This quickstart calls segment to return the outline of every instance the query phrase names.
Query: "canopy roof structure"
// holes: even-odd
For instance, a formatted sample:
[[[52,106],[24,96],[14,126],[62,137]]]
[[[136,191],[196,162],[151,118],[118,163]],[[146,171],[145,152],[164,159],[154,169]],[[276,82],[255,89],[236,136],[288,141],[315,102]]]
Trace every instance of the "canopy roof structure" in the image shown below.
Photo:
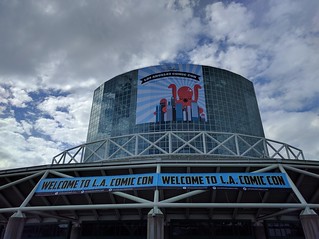
[[[106,162],[87,164],[50,165],[0,171],[0,198],[1,202],[0,215],[0,221],[5,224],[13,213],[20,212],[25,214],[27,222],[43,222],[66,221],[77,222],[103,220],[139,220],[145,218],[151,209],[160,209],[168,220],[176,218],[195,219],[211,219],[215,218],[240,219],[249,219],[257,222],[261,220],[276,218],[298,218],[301,211],[312,209],[317,212],[319,208],[319,162],[313,161],[279,160],[265,160],[211,159],[179,159],[174,160],[162,158],[155,159],[132,160],[117,162]],[[77,194],[39,196],[35,193],[38,183],[42,179],[122,175],[129,175],[151,173],[266,173],[283,173],[287,176],[291,189],[280,190],[276,189],[261,190],[229,189],[189,189],[177,188],[145,189]]]

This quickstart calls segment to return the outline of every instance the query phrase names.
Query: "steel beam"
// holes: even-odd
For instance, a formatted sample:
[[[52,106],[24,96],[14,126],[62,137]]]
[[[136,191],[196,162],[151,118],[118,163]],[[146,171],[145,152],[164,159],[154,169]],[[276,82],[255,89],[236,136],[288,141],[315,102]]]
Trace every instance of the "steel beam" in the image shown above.
[[[150,203],[151,201],[138,197],[136,197],[136,196],[121,192],[111,192],[111,193],[120,197],[121,197],[131,200],[135,202],[142,203]]]
[[[4,189],[15,185],[28,180],[32,178],[36,177],[44,173],[45,172],[41,171],[40,172],[33,174],[18,180],[11,182],[8,183],[4,185],[0,186],[0,190],[3,190]]]
[[[41,181],[42,180],[46,178],[49,172],[50,171],[46,171],[36,185],[31,191],[25,199],[20,206],[20,207],[24,207],[29,203],[33,196],[37,188]]]
[[[50,170],[49,172],[54,175],[59,177],[66,178],[73,178],[75,177],[65,174],[64,174],[55,170]]]
[[[281,172],[285,174],[289,183],[291,187],[298,199],[302,204],[307,205],[307,202],[306,201],[296,186],[287,173],[284,168],[280,163],[278,166]]]
[[[162,203],[160,202],[156,204],[152,202],[150,203],[143,203],[121,204],[107,204],[85,205],[69,205],[53,206],[49,207],[45,206],[16,207],[12,208],[4,208],[0,209],[0,213],[4,213],[20,211],[22,212],[35,211],[51,211],[58,210],[56,211],[75,210],[90,210],[94,209],[107,210],[118,208],[119,209],[148,208],[153,208],[155,205],[159,208],[262,208],[278,208],[282,209],[291,208],[301,209],[310,208],[316,209],[319,208],[319,204],[312,204],[290,203],[263,203],[265,204],[257,203]]]
[[[275,217],[286,214],[296,211],[301,210],[300,208],[286,208],[288,209],[284,209],[274,213],[266,215],[256,218],[258,221],[267,219]]]
[[[252,173],[262,173],[267,172],[274,169],[278,168],[278,165],[274,164],[276,165],[271,165],[267,166],[264,168],[262,168],[258,170],[253,171]]]
[[[307,171],[292,167],[288,165],[283,165],[283,167],[289,170],[296,172],[312,177],[317,178],[319,179],[319,175],[314,173],[312,173]]]
[[[201,194],[202,193],[207,191],[205,190],[195,190],[190,192],[189,192],[173,197],[171,197],[171,198],[160,201],[161,205],[163,203],[171,203],[182,200],[183,199],[191,197],[195,195]]]

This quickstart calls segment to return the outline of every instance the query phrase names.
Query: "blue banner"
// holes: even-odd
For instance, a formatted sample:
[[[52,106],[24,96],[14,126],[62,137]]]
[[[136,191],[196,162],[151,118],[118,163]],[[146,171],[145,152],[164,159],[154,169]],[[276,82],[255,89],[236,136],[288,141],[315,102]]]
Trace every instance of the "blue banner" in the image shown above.
[[[193,174],[163,174],[165,173],[157,175],[159,176],[158,183],[157,187],[184,187],[188,188],[197,187],[209,187],[216,188],[220,187],[229,188],[259,188],[263,189],[276,188],[290,188],[290,186],[285,175],[281,173],[229,173]]]
[[[41,194],[46,194],[50,195],[79,193],[85,193],[106,191],[110,191],[117,190],[115,191],[126,190],[133,190],[147,188],[155,188],[157,184],[157,174],[140,174],[138,175],[125,175],[111,176],[89,177],[65,178],[53,178],[41,180],[39,185],[36,190],[36,193]]]
[[[89,177],[65,178],[52,178],[41,180],[39,185],[36,190],[36,194],[41,195],[51,195],[66,194],[85,193],[109,191],[132,190],[163,188],[202,189],[216,189],[220,188],[231,189],[240,189],[244,190],[251,189],[265,189],[280,188],[278,189],[291,188],[285,174],[279,173],[196,173],[179,174],[171,173],[161,173],[159,174],[153,173],[151,174],[145,174],[125,175],[111,176]]]

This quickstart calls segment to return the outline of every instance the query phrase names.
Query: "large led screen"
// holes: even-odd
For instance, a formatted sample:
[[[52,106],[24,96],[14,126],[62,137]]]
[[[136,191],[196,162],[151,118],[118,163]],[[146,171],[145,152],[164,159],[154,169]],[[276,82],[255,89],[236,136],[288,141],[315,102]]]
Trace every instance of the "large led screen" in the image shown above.
[[[136,124],[149,123],[154,122],[158,123],[173,122],[192,122],[207,121],[205,94],[202,71],[202,66],[198,65],[182,64],[166,65],[143,68],[138,71],[137,105],[136,120]]]

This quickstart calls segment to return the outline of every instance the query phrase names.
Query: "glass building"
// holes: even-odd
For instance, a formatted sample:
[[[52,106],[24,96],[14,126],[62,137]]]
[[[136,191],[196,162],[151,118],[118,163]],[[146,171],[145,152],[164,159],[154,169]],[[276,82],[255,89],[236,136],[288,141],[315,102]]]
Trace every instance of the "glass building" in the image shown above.
[[[237,133],[264,137],[264,134],[254,89],[252,82],[239,75],[226,70],[208,66],[194,65],[160,65],[134,70],[117,76],[105,82],[94,91],[93,102],[87,139],[87,142],[103,139],[107,137],[138,133],[168,131],[191,131],[198,130]],[[191,97],[191,103],[197,103],[201,108],[205,108],[206,119],[192,120],[185,117],[169,120],[169,118],[160,120],[156,120],[156,105],[160,104],[161,100],[171,101],[173,89],[168,86],[176,84],[177,90],[177,101],[181,99],[186,100],[183,90],[188,90]],[[194,85],[200,86],[198,99],[195,99]],[[142,84],[142,79],[149,76],[156,78]],[[187,105],[190,109],[191,105],[184,102],[182,111],[187,113]],[[198,76],[198,79],[185,76],[188,72]],[[141,116],[136,114],[144,114],[144,118]],[[173,103],[170,107],[174,108]],[[165,77],[161,76],[166,73]]]
[[[151,142],[159,142],[159,148],[145,150],[144,155],[161,154],[161,148],[164,152],[193,154],[217,147],[218,142],[224,141],[232,134],[241,134],[249,144],[255,144],[260,136],[264,138],[264,134],[254,89],[252,82],[239,75],[226,70],[208,66],[185,64],[171,64],[154,66],[138,69],[119,75],[105,82],[94,91],[93,101],[87,139],[87,143],[112,137],[121,145],[125,142],[130,141],[125,147],[131,153],[133,149],[138,153],[148,148],[148,143],[131,140],[130,136],[139,134]],[[129,156],[127,152],[117,153],[118,146],[111,147],[91,145],[91,150],[96,150],[96,146],[100,148],[99,158],[87,151],[85,161],[97,161],[106,159],[105,152],[117,159]],[[213,152],[218,155],[229,155],[229,151],[238,151],[239,145],[243,150],[247,150],[244,144],[229,140],[226,147],[220,147]],[[185,141],[195,138],[192,142],[194,148],[190,147],[177,150],[182,145],[175,140],[165,136],[165,132],[174,132]],[[252,151],[247,156],[262,157],[265,153],[261,146],[259,152]],[[215,133],[205,138],[196,136],[201,132]]]

